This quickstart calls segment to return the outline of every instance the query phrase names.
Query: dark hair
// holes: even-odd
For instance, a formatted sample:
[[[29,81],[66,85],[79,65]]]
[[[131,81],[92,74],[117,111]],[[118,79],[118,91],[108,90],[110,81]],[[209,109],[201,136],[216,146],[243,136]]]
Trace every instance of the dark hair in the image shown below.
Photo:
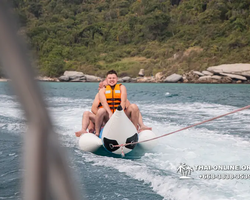
[[[112,70],[108,71],[106,75],[113,74],[115,74],[117,77],[117,72],[115,70]]]

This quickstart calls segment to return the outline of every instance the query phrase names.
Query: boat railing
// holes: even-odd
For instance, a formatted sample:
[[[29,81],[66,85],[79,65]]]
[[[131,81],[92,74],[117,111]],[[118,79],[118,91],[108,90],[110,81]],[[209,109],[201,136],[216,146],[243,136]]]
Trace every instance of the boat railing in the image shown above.
[[[21,104],[27,121],[28,127],[27,133],[24,136],[24,163],[23,200],[42,200],[49,199],[72,200],[78,199],[78,195],[76,194],[73,182],[69,172],[69,168],[62,148],[59,143],[58,136],[53,130],[53,126],[48,112],[46,108],[45,102],[38,84],[34,78],[35,72],[30,60],[30,54],[26,46],[23,41],[17,33],[17,20],[13,14],[13,10],[8,4],[8,0],[0,0],[0,56],[1,66],[3,66],[18,99]]]

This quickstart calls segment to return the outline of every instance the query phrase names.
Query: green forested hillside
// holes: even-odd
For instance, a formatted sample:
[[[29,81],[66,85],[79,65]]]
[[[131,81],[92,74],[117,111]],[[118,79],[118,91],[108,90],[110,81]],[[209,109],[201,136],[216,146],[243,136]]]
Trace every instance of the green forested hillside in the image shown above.
[[[51,77],[60,75],[66,70],[77,70],[89,74],[103,76],[108,69],[113,68],[117,70],[120,76],[130,75],[136,77],[140,68],[144,68],[147,75],[153,75],[160,70],[168,74],[175,72],[183,73],[192,69],[199,70],[205,69],[209,66],[225,63],[249,62],[250,42],[250,13],[249,9],[250,1],[246,0],[235,1],[231,0],[13,0],[14,9],[19,17],[21,26],[19,34],[27,33],[28,41],[35,53],[40,73]]]

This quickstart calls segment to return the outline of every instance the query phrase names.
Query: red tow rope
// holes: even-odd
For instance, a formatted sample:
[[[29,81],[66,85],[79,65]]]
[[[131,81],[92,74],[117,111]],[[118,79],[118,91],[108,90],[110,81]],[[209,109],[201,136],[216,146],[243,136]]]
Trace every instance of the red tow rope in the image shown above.
[[[212,121],[219,118],[235,113],[246,109],[250,108],[250,105],[244,107],[233,111],[216,117],[200,122],[186,127],[169,133],[159,136],[149,139],[138,142],[134,142],[123,144],[118,145],[114,145],[114,147],[121,147],[133,144],[136,144],[145,142],[154,140],[170,135],[175,133],[178,132],[188,129],[192,127],[200,125],[207,122]]]

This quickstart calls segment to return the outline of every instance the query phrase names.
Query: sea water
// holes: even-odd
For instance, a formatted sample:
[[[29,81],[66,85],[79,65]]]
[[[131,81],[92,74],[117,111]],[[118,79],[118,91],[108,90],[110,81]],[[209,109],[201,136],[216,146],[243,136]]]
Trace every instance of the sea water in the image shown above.
[[[139,199],[194,200],[250,199],[250,179],[238,178],[234,177],[229,179],[221,176],[231,174],[250,174],[249,170],[239,171],[222,171],[208,170],[210,166],[250,166],[249,154],[250,150],[250,110],[246,110],[178,132],[157,140],[157,146],[142,157],[135,159],[125,159],[99,156],[81,151],[78,146],[74,132],[80,130],[83,112],[90,109],[98,87],[98,83],[40,83],[46,103],[55,127],[55,131],[59,134],[62,145],[66,150],[66,157],[68,161],[73,179],[82,199],[96,200],[103,199],[113,200],[111,199],[135,200]],[[191,125],[232,111],[250,104],[250,85],[218,84],[146,84],[125,83],[130,102],[138,105],[146,125],[152,127],[157,136],[181,129]],[[11,90],[6,82],[0,82],[0,199],[22,199],[22,185],[23,169],[22,160],[23,136],[27,128],[21,107]],[[176,171],[184,163],[194,170],[188,175],[189,179],[179,179],[183,175]],[[221,177],[206,177],[202,175],[220,174]]]

